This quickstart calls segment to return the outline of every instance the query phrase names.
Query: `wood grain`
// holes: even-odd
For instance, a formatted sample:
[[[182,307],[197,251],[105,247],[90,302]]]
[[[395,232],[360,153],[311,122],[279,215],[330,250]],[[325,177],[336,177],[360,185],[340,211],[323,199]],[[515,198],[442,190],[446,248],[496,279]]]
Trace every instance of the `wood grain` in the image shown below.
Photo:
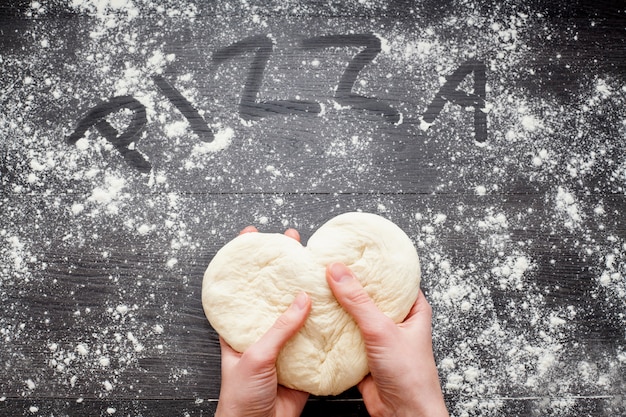
[[[220,354],[217,336],[204,317],[200,299],[202,273],[216,252],[247,224],[272,233],[297,227],[304,243],[318,227],[336,214],[356,210],[379,213],[397,223],[415,243],[422,261],[423,289],[433,306],[434,345],[447,404],[454,415],[620,415],[626,412],[625,314],[626,216],[625,141],[626,11],[614,2],[386,2],[291,2],[292,7],[252,2],[255,6],[194,4],[192,17],[184,15],[188,2],[180,0],[164,14],[142,4],[133,20],[123,10],[113,13],[115,26],[93,11],[44,2],[41,12],[30,3],[13,0],[0,5],[0,304],[0,415],[54,415],[213,416],[220,388]],[[303,415],[364,416],[368,414],[356,388],[335,398],[310,398]]]

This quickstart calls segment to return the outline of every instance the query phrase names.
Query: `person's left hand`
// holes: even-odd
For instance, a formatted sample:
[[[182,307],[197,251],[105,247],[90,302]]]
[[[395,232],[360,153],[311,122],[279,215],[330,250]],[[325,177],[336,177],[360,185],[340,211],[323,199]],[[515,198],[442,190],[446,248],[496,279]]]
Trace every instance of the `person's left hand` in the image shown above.
[[[311,309],[311,300],[305,292],[300,292],[289,307],[263,336],[243,353],[235,352],[220,336],[222,380],[219,399],[215,417],[294,417],[301,415],[309,394],[279,385],[277,380],[276,361],[278,354],[287,341],[296,334],[303,325]],[[284,233],[290,237],[300,241],[299,233],[292,228]],[[248,226],[240,233],[248,233],[258,231],[252,226]]]

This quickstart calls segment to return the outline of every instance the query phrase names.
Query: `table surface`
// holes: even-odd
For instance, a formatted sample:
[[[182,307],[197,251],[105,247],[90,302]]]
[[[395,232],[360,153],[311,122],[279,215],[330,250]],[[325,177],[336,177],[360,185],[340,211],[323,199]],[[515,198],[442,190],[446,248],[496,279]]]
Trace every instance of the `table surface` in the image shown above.
[[[433,308],[433,340],[445,399],[453,416],[611,416],[626,415],[626,5],[613,1],[314,1],[295,0],[214,2],[119,0],[33,1],[9,0],[0,5],[0,396],[0,415],[209,416],[215,411],[220,383],[218,338],[203,314],[200,296],[203,272],[217,250],[249,223],[268,233],[297,227],[305,242],[328,218],[355,210],[378,213],[399,225],[414,242],[422,263],[422,287]],[[303,415],[353,416],[367,414],[357,390],[334,397],[311,397]]]

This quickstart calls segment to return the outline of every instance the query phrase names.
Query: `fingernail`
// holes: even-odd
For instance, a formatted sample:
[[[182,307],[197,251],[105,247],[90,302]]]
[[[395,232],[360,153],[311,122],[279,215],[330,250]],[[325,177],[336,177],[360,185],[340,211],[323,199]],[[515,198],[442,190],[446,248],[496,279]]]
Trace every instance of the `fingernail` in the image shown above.
[[[308,299],[308,295],[304,292],[300,292],[295,299],[293,303],[295,306],[301,310],[305,309]]]
[[[353,278],[351,271],[344,265],[340,263],[333,263],[329,268],[331,276],[334,281],[339,283],[344,282]]]

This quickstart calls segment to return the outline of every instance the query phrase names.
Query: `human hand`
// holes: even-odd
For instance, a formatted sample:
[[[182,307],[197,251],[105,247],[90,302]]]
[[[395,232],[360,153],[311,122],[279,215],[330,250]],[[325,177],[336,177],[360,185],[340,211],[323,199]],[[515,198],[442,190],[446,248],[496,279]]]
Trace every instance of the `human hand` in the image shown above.
[[[364,339],[370,373],[358,385],[368,412],[373,417],[401,416],[422,417],[433,417],[448,416],[440,385],[432,347],[431,319],[433,311],[420,290],[417,299],[403,323],[397,324],[379,310],[349,268],[339,262],[327,266],[326,276],[328,284],[339,303],[353,317],[359,328]]]
[[[296,334],[303,325],[311,309],[311,301],[307,293],[301,292],[286,311],[279,317],[271,328],[255,343],[243,353],[235,352],[220,336],[222,379],[219,400],[215,417],[293,417],[300,415],[308,398],[308,393],[287,388],[278,384],[275,364],[278,354],[287,341]],[[292,228],[284,233],[290,237],[300,241],[299,233]],[[256,228],[249,226],[240,233],[257,232]]]

